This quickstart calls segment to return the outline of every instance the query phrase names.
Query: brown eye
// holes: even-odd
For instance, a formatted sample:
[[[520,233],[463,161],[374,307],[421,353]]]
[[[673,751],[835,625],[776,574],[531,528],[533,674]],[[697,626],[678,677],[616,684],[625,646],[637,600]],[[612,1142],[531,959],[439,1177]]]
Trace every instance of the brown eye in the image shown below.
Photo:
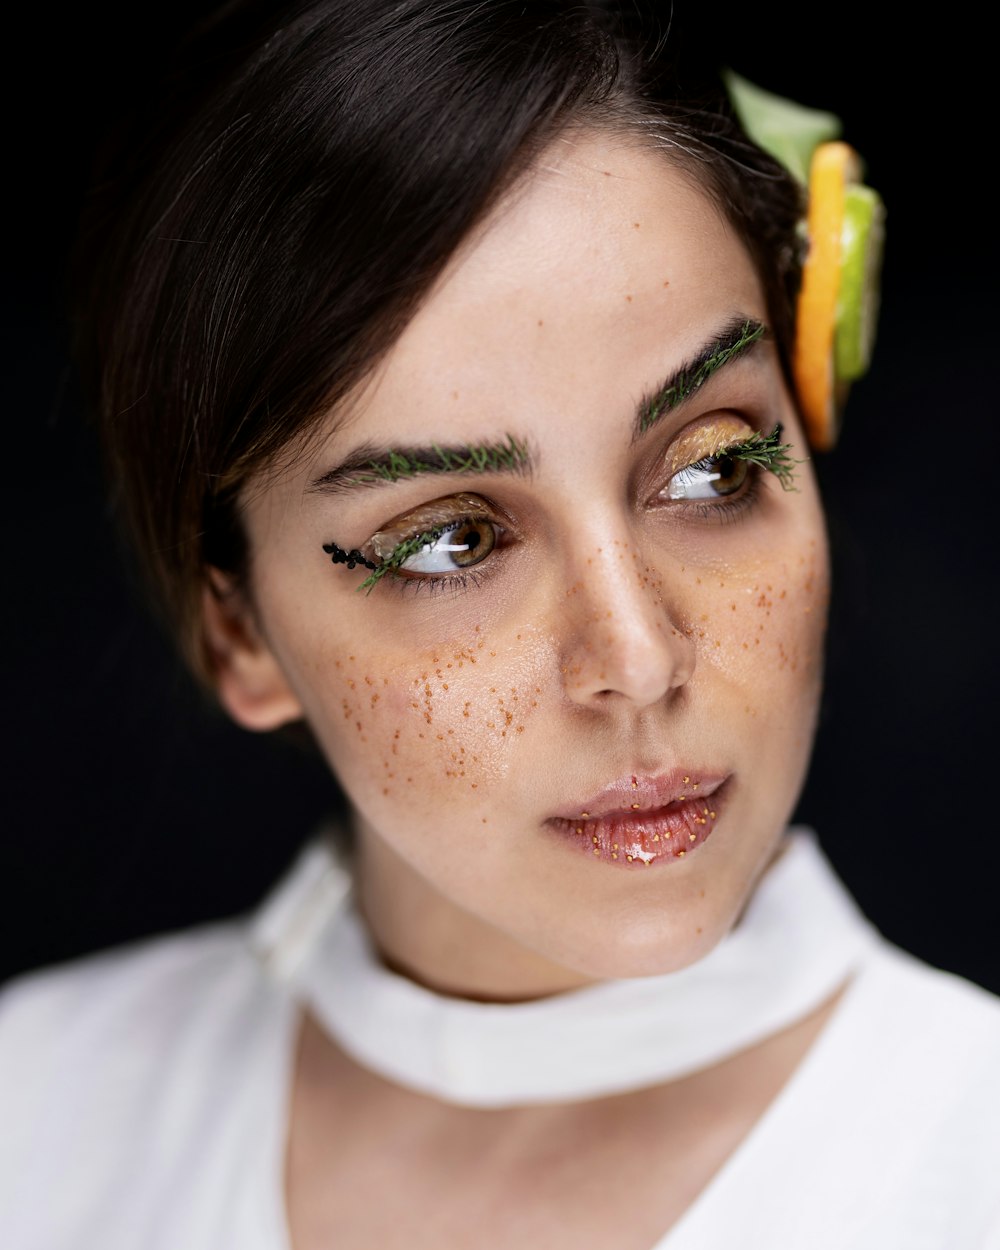
[[[468,521],[457,527],[446,535],[453,559],[459,567],[467,567],[475,564],[489,555],[495,545],[495,531],[492,523],[484,519]]]
[[[750,472],[750,465],[746,460],[724,454],[705,458],[680,470],[672,476],[661,496],[674,500],[712,499],[734,494],[743,487]]]
[[[723,495],[731,494],[738,490],[744,483],[749,471],[748,462],[728,455],[723,455],[713,458],[714,474],[709,476],[716,493]]]
[[[483,561],[493,550],[496,544],[497,532],[496,524],[487,518],[467,518],[449,527],[400,564],[400,572],[425,574],[446,573],[471,567]]]

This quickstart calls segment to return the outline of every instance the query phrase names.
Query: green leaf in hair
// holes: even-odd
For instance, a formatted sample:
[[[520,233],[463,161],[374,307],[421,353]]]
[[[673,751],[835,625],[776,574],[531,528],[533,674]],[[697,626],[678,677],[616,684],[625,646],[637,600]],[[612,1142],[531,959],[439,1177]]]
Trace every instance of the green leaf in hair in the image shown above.
[[[762,89],[731,70],[725,70],[723,78],[736,114],[750,138],[783,165],[803,184],[808,184],[809,166],[814,151],[818,145],[839,138],[843,124],[835,114],[801,105]]]

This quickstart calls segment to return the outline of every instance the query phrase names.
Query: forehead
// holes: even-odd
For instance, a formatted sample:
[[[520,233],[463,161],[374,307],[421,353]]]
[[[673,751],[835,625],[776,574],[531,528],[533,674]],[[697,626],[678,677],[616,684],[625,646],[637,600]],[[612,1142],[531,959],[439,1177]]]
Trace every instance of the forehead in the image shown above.
[[[730,223],[691,174],[665,152],[628,134],[570,133],[552,144],[461,247],[381,365],[349,419],[339,424],[323,448],[324,455],[337,454],[364,439],[389,444],[421,438],[475,439],[492,429],[537,429],[565,408],[568,390],[609,412],[636,398],[652,382],[690,357],[714,330],[739,314],[766,320],[765,298],[748,254]]]

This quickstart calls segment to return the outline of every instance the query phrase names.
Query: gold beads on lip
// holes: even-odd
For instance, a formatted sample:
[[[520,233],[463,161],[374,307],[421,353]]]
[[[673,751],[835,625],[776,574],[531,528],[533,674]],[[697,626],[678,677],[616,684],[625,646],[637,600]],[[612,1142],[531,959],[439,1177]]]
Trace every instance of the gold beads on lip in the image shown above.
[[[717,816],[709,801],[695,793],[701,782],[687,775],[680,779],[684,790],[668,802],[645,809],[643,801],[628,802],[599,815],[585,809],[573,817],[562,817],[558,822],[566,833],[579,837],[594,858],[608,862],[649,866],[653,863],[679,861],[706,839]],[[641,788],[638,778],[631,778],[633,792]]]

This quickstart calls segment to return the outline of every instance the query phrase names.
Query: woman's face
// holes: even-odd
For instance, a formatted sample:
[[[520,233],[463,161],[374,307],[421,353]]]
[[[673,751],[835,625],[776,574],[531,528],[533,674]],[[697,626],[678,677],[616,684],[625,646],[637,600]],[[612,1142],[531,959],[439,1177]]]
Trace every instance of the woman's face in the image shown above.
[[[331,416],[328,430],[292,472],[249,493],[245,505],[261,651],[274,666],[277,719],[300,707],[353,806],[363,910],[386,956],[427,982],[461,993],[517,997],[550,992],[595,978],[669,972],[704,955],[734,923],[777,844],[803,782],[818,707],[828,570],[822,513],[809,463],[794,465],[794,491],[741,458],[698,463],[779,423],[797,461],[809,455],[771,340],[752,331],[768,319],[761,287],[740,239],[694,183],[661,154],[617,137],[578,134],[558,142],[454,259],[348,415]],[[379,561],[405,539],[457,525],[365,590],[369,569],[332,563],[324,543]],[[220,693],[238,718],[260,725],[267,716],[248,716],[239,668],[222,669]]]

